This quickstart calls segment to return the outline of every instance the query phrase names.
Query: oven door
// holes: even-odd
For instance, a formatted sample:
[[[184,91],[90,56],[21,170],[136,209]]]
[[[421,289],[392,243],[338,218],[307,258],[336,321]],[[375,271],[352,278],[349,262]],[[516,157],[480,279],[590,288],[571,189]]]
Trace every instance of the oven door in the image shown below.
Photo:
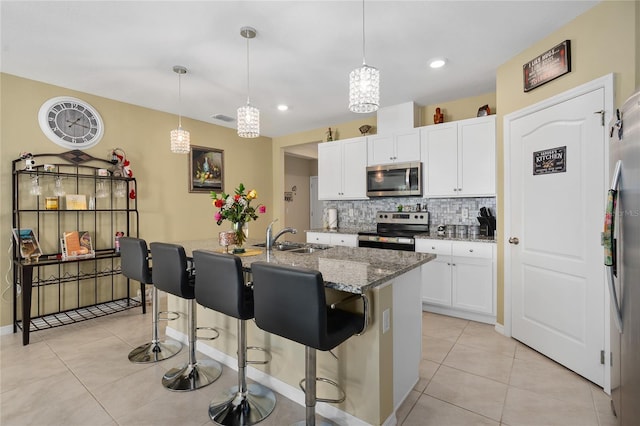
[[[362,247],[384,249],[407,251],[415,251],[415,241],[413,238],[397,237],[385,237],[374,235],[359,235],[358,240],[358,247]]]

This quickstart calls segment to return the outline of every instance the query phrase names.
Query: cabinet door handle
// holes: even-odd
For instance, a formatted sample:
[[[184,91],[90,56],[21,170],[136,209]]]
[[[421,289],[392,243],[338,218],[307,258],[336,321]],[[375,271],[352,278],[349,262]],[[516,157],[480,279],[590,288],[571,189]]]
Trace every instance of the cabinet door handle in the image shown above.
[[[469,249],[469,252],[473,252],[474,250],[473,249]]]
[[[453,188],[454,193],[455,192],[459,190],[457,188]]]
[[[432,250],[435,250],[437,248],[434,246],[432,246]]]

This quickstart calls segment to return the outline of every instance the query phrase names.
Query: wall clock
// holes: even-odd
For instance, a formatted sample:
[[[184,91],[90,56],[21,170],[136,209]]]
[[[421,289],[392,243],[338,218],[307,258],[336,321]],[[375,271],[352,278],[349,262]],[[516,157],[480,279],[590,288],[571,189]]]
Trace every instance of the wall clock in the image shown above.
[[[102,119],[98,112],[89,104],[79,99],[71,97],[56,97],[48,100],[41,106],[38,116],[39,124],[44,134],[53,142],[68,149],[86,149],[95,146],[103,136],[104,128]]]

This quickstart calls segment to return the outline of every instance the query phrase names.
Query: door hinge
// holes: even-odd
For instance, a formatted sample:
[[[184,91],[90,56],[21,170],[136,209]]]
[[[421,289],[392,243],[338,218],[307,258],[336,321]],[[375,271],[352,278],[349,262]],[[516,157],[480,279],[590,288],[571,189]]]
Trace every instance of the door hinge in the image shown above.
[[[606,351],[602,350],[600,352],[600,362],[603,366],[605,363],[605,352]]]
[[[605,110],[602,110],[594,112],[594,114],[600,114],[601,116],[601,124],[604,128],[605,124]]]

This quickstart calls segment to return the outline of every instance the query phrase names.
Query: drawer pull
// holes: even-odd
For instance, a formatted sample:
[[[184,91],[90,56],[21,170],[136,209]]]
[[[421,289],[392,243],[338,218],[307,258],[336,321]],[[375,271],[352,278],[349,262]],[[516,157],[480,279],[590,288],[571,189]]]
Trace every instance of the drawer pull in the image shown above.
[[[473,252],[474,250],[473,249],[469,249],[469,252]]]

